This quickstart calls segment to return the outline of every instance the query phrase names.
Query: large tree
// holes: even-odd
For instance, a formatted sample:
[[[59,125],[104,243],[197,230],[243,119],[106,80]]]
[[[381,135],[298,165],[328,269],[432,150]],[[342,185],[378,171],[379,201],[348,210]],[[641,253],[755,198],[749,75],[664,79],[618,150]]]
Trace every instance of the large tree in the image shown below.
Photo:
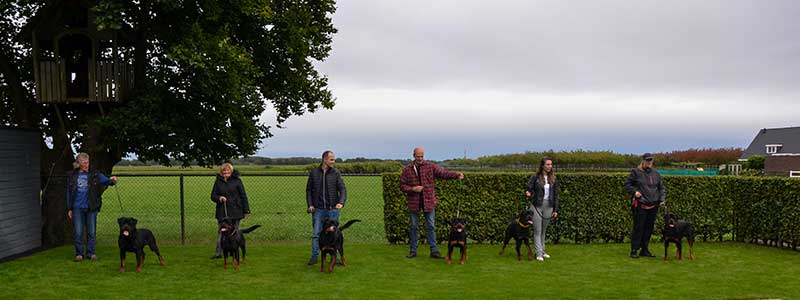
[[[92,167],[110,174],[114,165],[131,153],[141,159],[169,164],[171,159],[186,164],[214,165],[230,158],[253,154],[258,148],[260,141],[271,136],[270,127],[258,120],[265,110],[274,109],[278,115],[274,123],[279,125],[291,116],[333,107],[334,100],[327,86],[327,79],[315,69],[314,62],[324,60],[330,52],[332,36],[336,31],[330,18],[336,7],[334,0],[254,0],[232,1],[203,0],[173,1],[145,0],[136,1],[118,0],[82,1],[89,4],[99,30],[115,30],[129,42],[120,44],[123,60],[133,66],[135,82],[130,96],[122,102],[104,103],[43,105],[35,103],[32,70],[31,43],[25,29],[38,13],[60,1],[1,0],[0,9],[0,125],[39,129],[42,133],[43,238],[45,245],[57,245],[68,241],[70,226],[65,217],[64,182],[50,175],[61,175],[70,168],[76,150],[92,155]]]

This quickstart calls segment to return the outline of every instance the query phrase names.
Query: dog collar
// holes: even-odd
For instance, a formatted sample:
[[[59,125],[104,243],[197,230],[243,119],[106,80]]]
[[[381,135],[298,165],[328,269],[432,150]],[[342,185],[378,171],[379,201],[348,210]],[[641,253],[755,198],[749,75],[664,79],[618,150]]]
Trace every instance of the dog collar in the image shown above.
[[[522,227],[523,228],[527,228],[531,225],[523,225],[521,222],[520,223],[518,219],[517,221],[518,225]]]

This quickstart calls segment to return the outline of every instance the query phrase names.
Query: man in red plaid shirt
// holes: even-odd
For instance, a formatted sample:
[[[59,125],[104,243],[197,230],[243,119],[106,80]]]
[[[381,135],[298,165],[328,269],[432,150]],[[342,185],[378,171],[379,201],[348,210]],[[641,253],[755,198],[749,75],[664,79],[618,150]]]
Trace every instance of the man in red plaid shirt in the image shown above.
[[[463,173],[447,171],[441,167],[433,163],[424,160],[424,149],[418,147],[413,150],[414,161],[403,169],[400,179],[400,189],[407,194],[408,206],[410,217],[410,229],[409,233],[410,241],[410,251],[407,258],[413,258],[417,256],[419,217],[420,212],[424,213],[427,237],[431,253],[431,258],[442,259],[443,257],[437,248],[435,232],[435,208],[436,204],[435,189],[435,179],[464,179]]]

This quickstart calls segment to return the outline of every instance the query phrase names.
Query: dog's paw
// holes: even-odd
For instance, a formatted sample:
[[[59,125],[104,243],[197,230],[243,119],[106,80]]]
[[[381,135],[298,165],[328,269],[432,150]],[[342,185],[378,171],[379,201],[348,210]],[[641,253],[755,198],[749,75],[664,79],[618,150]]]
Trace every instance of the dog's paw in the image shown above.
[[[124,273],[125,272],[125,268],[124,267],[120,267],[119,271],[121,272],[119,273]]]

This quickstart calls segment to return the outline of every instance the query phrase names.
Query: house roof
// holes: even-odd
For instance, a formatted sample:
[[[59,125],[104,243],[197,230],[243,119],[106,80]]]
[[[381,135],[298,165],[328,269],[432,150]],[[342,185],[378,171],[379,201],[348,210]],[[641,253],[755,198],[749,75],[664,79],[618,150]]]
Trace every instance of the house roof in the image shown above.
[[[767,156],[766,149],[766,145],[774,145],[778,144],[782,145],[777,154],[786,153],[800,153],[800,126],[796,127],[776,128],[764,128],[759,131],[742,155],[741,159],[746,159],[753,155],[762,155]]]

